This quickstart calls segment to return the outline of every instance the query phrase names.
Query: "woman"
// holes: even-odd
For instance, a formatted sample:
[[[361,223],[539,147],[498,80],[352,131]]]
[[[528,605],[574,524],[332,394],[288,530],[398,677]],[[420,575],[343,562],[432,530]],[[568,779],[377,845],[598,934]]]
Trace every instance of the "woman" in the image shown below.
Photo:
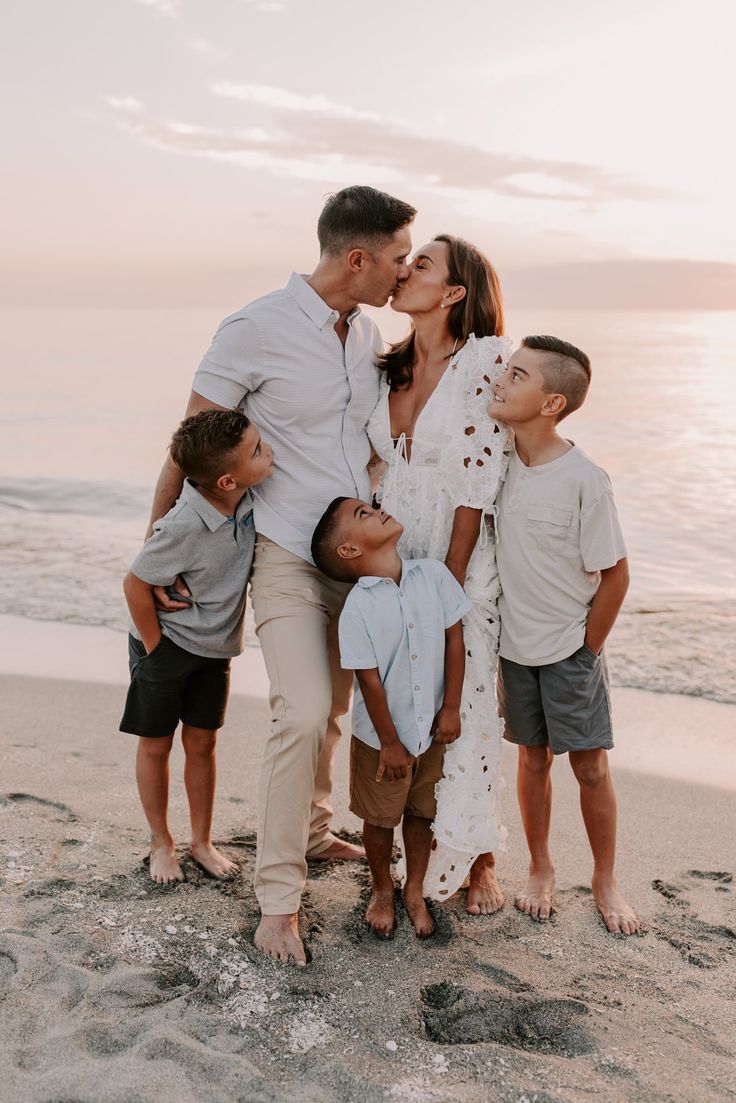
[[[411,317],[410,335],[385,352],[378,365],[384,373],[380,399],[368,425],[369,438],[384,470],[375,496],[405,527],[398,549],[405,557],[442,559],[465,589],[474,606],[464,621],[466,668],[461,709],[462,733],[458,741],[447,748],[434,828],[435,843],[425,885],[427,896],[445,900],[461,887],[470,872],[467,907],[470,914],[489,914],[503,906],[504,899],[496,880],[493,851],[503,844],[505,833],[498,820],[501,740],[494,693],[498,642],[498,581],[493,544],[489,542],[483,513],[490,511],[506,469],[511,444],[508,431],[490,420],[487,413],[495,379],[504,371],[510,344],[503,336],[503,307],[498,279],[488,260],[466,241],[441,234],[415,253],[408,278],[393,297],[392,308]]]

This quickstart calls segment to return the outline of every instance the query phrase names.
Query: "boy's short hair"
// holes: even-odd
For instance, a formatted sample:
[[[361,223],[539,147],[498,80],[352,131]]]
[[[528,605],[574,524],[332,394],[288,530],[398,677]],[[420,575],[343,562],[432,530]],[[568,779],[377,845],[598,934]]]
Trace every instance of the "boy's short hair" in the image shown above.
[[[239,444],[251,421],[239,410],[220,410],[208,409],[184,419],[172,437],[170,448],[171,458],[191,481],[207,488],[215,484],[219,476],[226,473],[230,455]]]
[[[321,253],[335,256],[352,248],[362,247],[370,251],[382,246],[400,229],[414,219],[417,211],[411,205],[392,196],[368,186],[355,185],[348,187],[329,197],[319,217],[317,231]]]
[[[585,400],[591,380],[591,365],[589,357],[581,350],[567,341],[548,335],[525,336],[521,343],[523,347],[549,354],[545,357],[540,369],[544,378],[544,390],[548,393],[562,394],[566,400],[565,409],[556,417],[558,422],[579,408]]]
[[[340,542],[340,526],[337,514],[342,504],[349,500],[346,496],[335,497],[329,505],[315,527],[311,542],[311,554],[315,564],[323,574],[335,581],[352,582],[355,577],[348,564],[337,555],[337,548]]]

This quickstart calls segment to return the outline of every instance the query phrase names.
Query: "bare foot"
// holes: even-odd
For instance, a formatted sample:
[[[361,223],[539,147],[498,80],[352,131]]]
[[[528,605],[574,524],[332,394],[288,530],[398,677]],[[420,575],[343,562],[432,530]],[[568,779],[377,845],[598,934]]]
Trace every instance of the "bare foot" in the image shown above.
[[[191,854],[196,863],[204,869],[213,878],[224,880],[232,879],[238,871],[238,866],[226,857],[210,843],[192,843],[190,848]]]
[[[405,888],[403,894],[404,906],[414,928],[417,937],[421,939],[428,939],[435,932],[435,923],[428,909],[421,889],[415,890]]]
[[[500,910],[505,905],[505,898],[497,881],[495,869],[495,861],[492,857],[489,862],[487,856],[481,854],[471,869],[469,877],[466,911],[471,915],[490,915]]]
[[[151,880],[159,884],[169,884],[184,881],[184,875],[176,856],[173,840],[151,845],[149,873]]]
[[[550,866],[535,872],[531,872],[526,886],[522,893],[516,896],[514,903],[517,909],[538,921],[547,921],[554,910],[552,902],[555,881],[554,868]]]
[[[365,920],[377,936],[387,940],[393,938],[395,925],[394,892],[393,888],[386,890],[379,890],[373,889],[370,900],[365,913]]]
[[[628,904],[618,889],[615,879],[604,878],[598,879],[594,877],[592,883],[593,893],[597,908],[609,932],[626,935],[636,934],[640,928],[640,922],[634,911]]]
[[[273,960],[302,967],[307,965],[306,951],[298,931],[298,915],[278,915],[262,916],[254,937],[254,943],[257,949]]]
[[[316,854],[307,853],[307,859],[310,861],[325,861],[332,860],[345,861],[358,860],[366,857],[364,848],[335,837],[328,847],[324,850]]]

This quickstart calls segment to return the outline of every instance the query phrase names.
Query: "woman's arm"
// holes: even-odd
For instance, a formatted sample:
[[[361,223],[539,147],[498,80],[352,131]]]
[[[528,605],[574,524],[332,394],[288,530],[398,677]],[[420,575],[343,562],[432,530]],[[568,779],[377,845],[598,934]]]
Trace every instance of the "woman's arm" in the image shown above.
[[[446,557],[445,564],[461,586],[464,585],[468,564],[477,542],[480,530],[482,510],[462,506],[455,509],[451,538]]]

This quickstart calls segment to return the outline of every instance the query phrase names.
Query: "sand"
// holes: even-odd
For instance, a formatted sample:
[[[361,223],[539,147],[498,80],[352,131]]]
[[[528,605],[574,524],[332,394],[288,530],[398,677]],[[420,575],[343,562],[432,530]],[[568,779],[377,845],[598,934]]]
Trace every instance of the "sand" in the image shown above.
[[[569,770],[564,760],[556,764],[553,844],[558,860],[557,914],[549,924],[536,924],[509,906],[495,917],[467,917],[461,896],[435,910],[439,931],[428,943],[418,943],[402,910],[394,942],[378,942],[361,922],[367,883],[364,865],[313,865],[301,921],[313,962],[306,970],[284,969],[259,957],[251,943],[258,915],[251,887],[256,776],[268,714],[263,697],[234,696],[221,741],[216,836],[243,873],[232,885],[211,881],[185,860],[187,883],[166,889],[152,885],[143,866],[147,840],[131,777],[135,740],[117,733],[123,686],[13,675],[1,676],[3,767],[0,804],[0,1097],[14,1103],[230,1103],[234,1101],[498,1101],[518,1103],[731,1100],[735,1097],[736,951],[734,708],[625,690],[616,692],[620,749],[614,758],[621,813],[620,878],[646,925],[640,938],[609,936],[596,915],[587,886],[590,863]],[[508,896],[521,886],[526,860],[511,783],[502,801],[511,841],[498,866]],[[346,805],[346,745],[337,762],[335,823],[348,836],[358,828]],[[179,839],[187,840],[179,751],[173,765],[172,821]],[[66,654],[84,636],[66,630]],[[507,753],[504,773],[513,782],[513,757]],[[658,762],[671,776],[656,776]]]

